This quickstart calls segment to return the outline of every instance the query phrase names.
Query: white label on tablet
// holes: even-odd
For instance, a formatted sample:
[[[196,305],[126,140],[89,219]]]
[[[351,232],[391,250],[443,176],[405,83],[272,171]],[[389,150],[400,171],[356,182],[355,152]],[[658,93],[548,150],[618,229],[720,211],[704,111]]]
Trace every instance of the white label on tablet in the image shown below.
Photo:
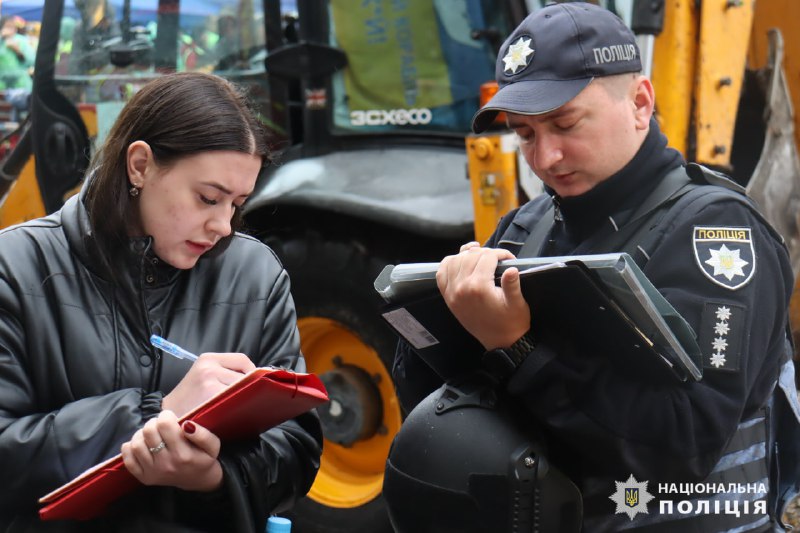
[[[422,349],[440,343],[431,333],[404,308],[400,308],[389,312],[383,313],[384,318],[416,349]]]

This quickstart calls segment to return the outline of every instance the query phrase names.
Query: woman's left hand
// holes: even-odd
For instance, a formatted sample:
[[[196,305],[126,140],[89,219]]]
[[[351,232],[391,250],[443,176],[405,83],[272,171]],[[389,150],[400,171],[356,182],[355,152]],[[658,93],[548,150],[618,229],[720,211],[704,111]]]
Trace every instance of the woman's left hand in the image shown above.
[[[173,486],[184,490],[206,492],[214,490],[221,486],[223,477],[222,468],[217,459],[221,444],[219,438],[205,428],[189,421],[179,425],[177,416],[172,411],[166,410],[160,413],[158,417],[150,420],[134,434],[130,441],[122,444],[121,451],[124,464],[131,474],[145,485]]]

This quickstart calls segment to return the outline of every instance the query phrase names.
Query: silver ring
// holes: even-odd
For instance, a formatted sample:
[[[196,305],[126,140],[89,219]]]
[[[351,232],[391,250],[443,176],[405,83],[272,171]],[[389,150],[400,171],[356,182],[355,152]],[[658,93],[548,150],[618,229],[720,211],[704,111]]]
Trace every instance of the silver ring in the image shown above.
[[[153,447],[149,448],[149,451],[154,455],[166,448],[166,444],[163,440],[155,447]]]

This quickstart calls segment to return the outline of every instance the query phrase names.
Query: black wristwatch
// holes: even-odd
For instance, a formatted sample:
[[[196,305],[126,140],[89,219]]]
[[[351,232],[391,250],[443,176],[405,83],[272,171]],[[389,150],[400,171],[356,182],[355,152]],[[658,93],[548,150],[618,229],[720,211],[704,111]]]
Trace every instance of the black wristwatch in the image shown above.
[[[482,358],[482,364],[487,371],[496,378],[502,381],[506,380],[513,374],[526,358],[534,349],[536,344],[530,333],[526,333],[510,346],[506,348],[500,348],[486,351]]]

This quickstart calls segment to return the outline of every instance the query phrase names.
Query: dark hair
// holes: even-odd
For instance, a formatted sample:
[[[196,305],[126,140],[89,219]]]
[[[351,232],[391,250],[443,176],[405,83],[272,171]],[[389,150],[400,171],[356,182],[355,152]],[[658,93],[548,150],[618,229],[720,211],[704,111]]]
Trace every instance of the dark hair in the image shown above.
[[[230,150],[260,156],[263,164],[267,162],[270,155],[265,132],[257,117],[257,113],[241,89],[225,79],[214,75],[196,72],[186,72],[161,76],[143,86],[124,107],[110,131],[107,138],[90,162],[89,183],[84,202],[89,215],[96,241],[107,261],[127,242],[132,198],[129,194],[130,184],[127,173],[127,150],[130,144],[138,140],[149,143],[157,166],[168,167],[184,158],[200,153],[218,150]],[[238,209],[231,226],[234,231],[242,224]],[[216,246],[224,249],[226,243],[220,242]]]

